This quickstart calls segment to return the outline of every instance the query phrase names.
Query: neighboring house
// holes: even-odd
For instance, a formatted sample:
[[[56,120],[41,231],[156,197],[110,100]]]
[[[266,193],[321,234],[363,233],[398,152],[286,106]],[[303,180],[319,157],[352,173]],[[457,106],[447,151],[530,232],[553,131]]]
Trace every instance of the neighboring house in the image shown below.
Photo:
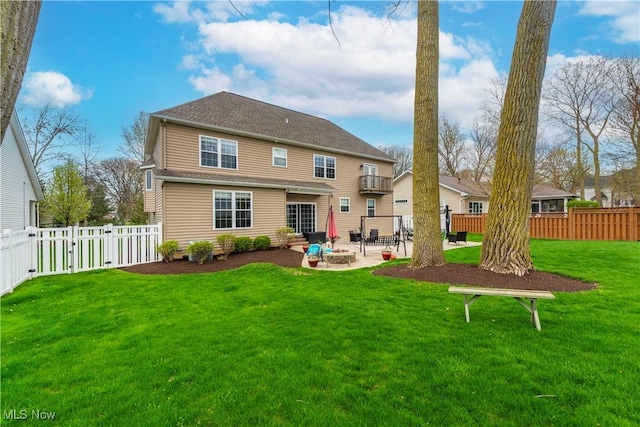
[[[339,234],[348,239],[348,230],[359,229],[361,216],[393,215],[392,191],[393,161],[389,156],[327,120],[226,92],[219,93],[150,114],[143,169],[145,181],[144,209],[149,215],[150,223],[163,223],[163,238],[178,240],[183,249],[189,241],[206,240],[215,241],[219,234],[254,237],[268,235],[275,244],[275,229],[289,225],[298,233],[325,231],[329,207],[333,205]],[[379,222],[381,229],[392,228],[392,222],[380,218],[367,221],[367,228]]]
[[[480,184],[473,181],[449,176],[439,175],[440,189],[440,208],[442,212],[447,205],[452,213],[480,214],[488,212],[489,206],[490,183]],[[532,192],[531,212],[566,212],[568,201],[578,197],[574,194],[541,185],[534,185]],[[413,180],[411,171],[406,171],[394,180],[394,214],[403,215],[412,215],[413,196]]]
[[[39,219],[38,210],[38,203],[45,199],[40,185],[18,117],[14,111],[12,115],[4,137],[0,144],[0,230],[8,229],[21,230],[28,226],[38,226]]]
[[[635,204],[632,193],[632,189],[636,180],[635,168],[630,169],[624,169],[610,175],[601,176],[599,181],[602,199],[602,207],[621,207],[634,206]],[[596,201],[596,195],[593,176],[585,178],[585,200]]]

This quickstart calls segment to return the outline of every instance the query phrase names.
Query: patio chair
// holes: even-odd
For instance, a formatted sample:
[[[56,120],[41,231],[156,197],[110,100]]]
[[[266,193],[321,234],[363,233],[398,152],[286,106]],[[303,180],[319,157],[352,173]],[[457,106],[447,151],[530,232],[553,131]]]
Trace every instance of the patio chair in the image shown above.
[[[350,230],[349,233],[350,238],[350,242],[359,243],[361,239],[361,233],[357,231],[353,230]]]
[[[453,233],[449,233],[448,236],[448,240],[449,244],[453,243],[457,245],[458,242],[464,242],[466,246],[467,242],[466,241],[467,234],[467,231],[458,231],[460,232]]]
[[[378,229],[371,229],[369,237],[367,243],[371,244],[375,244],[378,239],[379,234],[378,233]]]

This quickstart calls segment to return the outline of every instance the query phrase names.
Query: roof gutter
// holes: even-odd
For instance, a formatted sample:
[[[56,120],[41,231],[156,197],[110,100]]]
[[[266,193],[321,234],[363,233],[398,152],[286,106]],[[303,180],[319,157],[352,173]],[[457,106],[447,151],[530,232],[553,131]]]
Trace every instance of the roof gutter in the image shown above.
[[[325,189],[310,187],[283,185],[261,183],[240,181],[230,181],[188,177],[168,177],[159,175],[155,178],[168,182],[170,182],[216,185],[239,187],[265,188],[274,189],[280,189],[293,194],[303,194],[330,195],[336,190],[332,189]]]

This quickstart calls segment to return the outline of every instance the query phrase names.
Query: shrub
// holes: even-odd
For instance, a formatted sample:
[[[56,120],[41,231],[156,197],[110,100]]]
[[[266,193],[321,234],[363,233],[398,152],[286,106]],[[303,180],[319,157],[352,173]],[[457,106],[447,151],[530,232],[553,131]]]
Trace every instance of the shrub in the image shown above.
[[[251,248],[253,244],[252,238],[244,236],[246,237],[238,237],[236,240],[234,250],[236,253],[240,253],[249,251]]]
[[[598,202],[594,201],[582,200],[572,200],[567,203],[568,208],[595,208],[599,207]]]
[[[213,243],[206,241],[197,241],[190,244],[187,248],[187,253],[199,264],[203,264],[211,254],[213,249]]]
[[[174,260],[174,255],[179,249],[179,245],[178,241],[174,240],[168,240],[163,243],[157,247],[157,252],[161,254],[165,262],[169,262]]]
[[[217,236],[217,241],[223,253],[222,255],[223,259],[227,259],[228,255],[232,252],[235,246],[237,238],[235,235],[229,234],[222,234]]]
[[[295,231],[292,227],[280,227],[275,230],[278,246],[281,248],[285,248],[293,235],[294,235]]]
[[[271,246],[271,240],[269,236],[259,236],[255,238],[253,243],[254,247],[258,250],[269,250]]]

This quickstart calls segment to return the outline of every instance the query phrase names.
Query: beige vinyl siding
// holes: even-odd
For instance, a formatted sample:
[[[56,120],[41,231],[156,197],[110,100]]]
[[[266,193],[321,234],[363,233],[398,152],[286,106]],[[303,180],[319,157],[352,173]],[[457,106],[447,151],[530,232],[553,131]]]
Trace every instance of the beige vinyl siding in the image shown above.
[[[393,209],[395,215],[407,215],[411,216],[413,213],[413,174],[408,174],[394,184],[393,193],[393,202],[394,200]],[[395,203],[395,201],[400,199],[407,200],[407,203],[400,203],[402,204]]]
[[[465,206],[463,203],[460,193],[446,188],[441,185],[440,188],[440,202],[443,208],[448,205],[451,210],[451,213],[466,213]]]
[[[236,236],[247,236],[253,238],[264,235],[269,236],[275,243],[275,229],[285,224],[285,192],[281,190],[260,189],[241,187],[225,187],[217,186],[166,182],[164,186],[165,202],[165,220],[163,224],[165,239],[177,240],[184,250],[190,241],[203,240],[213,241],[217,248],[216,238],[220,234],[232,234]],[[239,192],[252,192],[252,201],[253,219],[251,228],[240,228],[220,230],[213,230],[213,194],[215,190]]]
[[[254,193],[253,231],[234,230],[233,234],[250,236],[267,235],[274,239],[274,229],[286,224],[286,202],[316,203],[317,223],[317,231],[324,231],[329,205],[334,205],[338,229],[341,235],[348,236],[348,231],[360,227],[360,217],[367,214],[366,199],[371,198],[376,200],[376,215],[393,215],[393,195],[359,195],[359,186],[363,163],[374,164],[378,166],[378,176],[393,177],[392,163],[361,158],[355,155],[351,155],[242,137],[168,123],[166,127],[167,137],[167,169],[188,172],[209,173],[248,177],[265,177],[299,181],[321,181],[336,189],[332,198],[328,196],[285,194],[284,190],[248,189]],[[194,240],[193,231],[207,228],[208,235],[213,236],[212,186],[196,184],[180,184],[165,182],[165,211],[163,215],[167,239],[174,235],[185,241]],[[200,135],[237,141],[237,170],[200,166]],[[336,158],[336,179],[314,178],[314,153]],[[273,147],[287,149],[287,167],[273,166]],[[339,213],[339,197],[348,197],[350,201],[350,214]],[[379,220],[378,227],[381,233],[393,230],[392,219]],[[162,143],[159,137],[154,152],[157,166],[163,157],[158,150]],[[193,225],[177,225],[175,221],[182,222],[197,213]],[[228,187],[232,191],[240,191],[240,187]],[[203,188],[208,189],[208,195],[204,197]],[[174,191],[177,187],[183,189],[181,193]],[[155,208],[158,215],[160,210]],[[163,132],[161,127],[159,135]]]
[[[154,147],[153,154],[152,153],[156,169],[164,169],[164,160],[163,151],[164,139],[163,141],[165,130],[162,124],[158,133]]]
[[[154,223],[159,223],[163,221],[163,216],[164,212],[163,208],[164,190],[164,183],[159,180],[155,181],[155,193],[154,191],[155,197],[155,208]]]

